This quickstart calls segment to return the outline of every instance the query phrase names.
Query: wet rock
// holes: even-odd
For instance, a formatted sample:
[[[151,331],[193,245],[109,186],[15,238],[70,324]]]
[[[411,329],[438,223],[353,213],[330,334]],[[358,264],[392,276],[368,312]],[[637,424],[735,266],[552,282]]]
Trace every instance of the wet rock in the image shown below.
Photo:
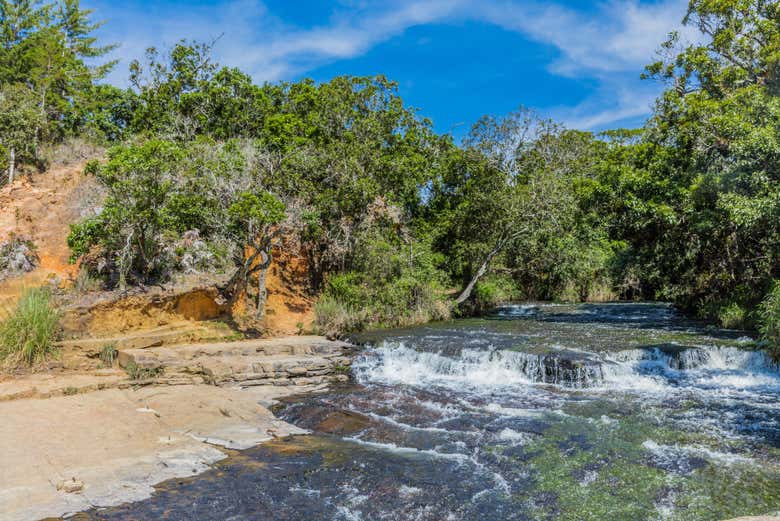
[[[349,411],[335,411],[328,414],[316,427],[316,431],[343,436],[354,434],[366,428],[370,423],[369,418],[361,414]]]

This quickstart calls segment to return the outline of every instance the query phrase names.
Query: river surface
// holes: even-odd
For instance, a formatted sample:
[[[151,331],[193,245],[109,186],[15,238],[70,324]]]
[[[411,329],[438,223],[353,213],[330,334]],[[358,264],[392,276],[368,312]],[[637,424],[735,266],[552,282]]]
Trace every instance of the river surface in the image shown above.
[[[355,339],[366,344],[353,366],[354,382],[319,395],[288,400],[275,411],[282,418],[312,431],[311,435],[276,441],[234,455],[200,476],[163,483],[148,501],[80,514],[79,519],[142,520],[397,520],[599,520],[716,520],[780,512],[780,372],[744,333],[709,328],[677,316],[670,306],[659,304],[552,305],[527,304],[504,307],[494,316],[363,335]]]

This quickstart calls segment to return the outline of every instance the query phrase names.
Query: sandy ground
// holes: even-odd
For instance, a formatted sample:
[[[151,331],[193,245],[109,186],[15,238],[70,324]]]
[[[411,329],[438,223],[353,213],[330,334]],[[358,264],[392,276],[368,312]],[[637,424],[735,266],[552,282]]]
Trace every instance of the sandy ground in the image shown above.
[[[189,476],[204,471],[211,464],[226,456],[220,448],[244,449],[275,437],[304,433],[300,429],[275,418],[265,406],[284,394],[312,390],[299,387],[284,388],[268,386],[243,390],[210,386],[170,386],[134,389],[112,389],[71,396],[42,399],[20,399],[0,403],[0,521],[31,520],[77,512],[95,506],[115,505],[148,497],[153,491],[153,485],[169,478]],[[73,493],[57,488],[80,488]]]

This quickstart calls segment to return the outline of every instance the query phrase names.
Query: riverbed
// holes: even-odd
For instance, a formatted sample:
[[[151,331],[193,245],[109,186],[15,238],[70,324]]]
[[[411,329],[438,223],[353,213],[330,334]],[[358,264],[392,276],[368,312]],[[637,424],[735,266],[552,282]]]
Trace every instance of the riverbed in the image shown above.
[[[232,455],[197,477],[164,482],[151,499],[108,509],[96,509],[79,515],[77,519],[266,520],[673,520],[715,520],[780,512],[780,371],[744,332],[717,329],[679,316],[669,304],[620,304],[590,305],[522,304],[501,308],[492,316],[361,335],[354,340],[365,345],[353,366],[354,382],[320,394],[287,399],[274,411],[282,419],[311,431],[310,435],[279,439]]]

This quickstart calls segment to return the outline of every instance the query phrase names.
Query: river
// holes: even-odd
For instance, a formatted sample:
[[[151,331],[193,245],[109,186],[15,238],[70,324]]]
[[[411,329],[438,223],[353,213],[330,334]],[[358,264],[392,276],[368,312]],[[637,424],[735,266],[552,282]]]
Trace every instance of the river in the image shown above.
[[[355,339],[365,345],[353,367],[354,383],[318,395],[288,400],[275,410],[281,418],[312,431],[311,435],[276,441],[235,454],[200,476],[163,483],[152,498],[138,503],[80,514],[78,519],[265,520],[403,521],[410,520],[569,520],[573,521],[712,520],[780,512],[780,371],[745,333],[717,329],[682,318],[668,304],[620,304],[589,305],[524,304],[504,307],[492,316],[361,335]]]

